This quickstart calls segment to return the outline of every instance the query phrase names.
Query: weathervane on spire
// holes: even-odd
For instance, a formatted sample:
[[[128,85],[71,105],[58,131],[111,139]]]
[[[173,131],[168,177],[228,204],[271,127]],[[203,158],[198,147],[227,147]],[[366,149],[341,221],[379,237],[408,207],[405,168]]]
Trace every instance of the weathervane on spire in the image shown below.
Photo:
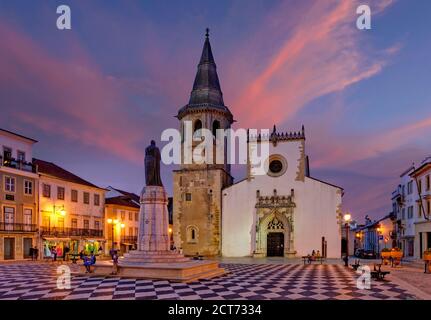
[[[206,28],[206,35],[205,33],[206,38],[209,38],[209,28]]]

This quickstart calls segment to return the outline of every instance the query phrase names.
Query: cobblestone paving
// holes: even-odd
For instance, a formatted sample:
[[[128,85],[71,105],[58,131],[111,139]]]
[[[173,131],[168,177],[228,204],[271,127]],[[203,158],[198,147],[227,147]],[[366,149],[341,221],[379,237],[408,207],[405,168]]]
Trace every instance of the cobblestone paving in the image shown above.
[[[230,273],[221,277],[189,283],[177,283],[160,280],[149,280],[94,276],[72,276],[70,290],[61,290],[56,288],[57,276],[56,269],[59,265],[48,263],[28,263],[26,264],[10,264],[0,265],[0,300],[9,299],[64,299],[68,300],[109,299],[167,299],[190,300],[208,299],[213,300],[234,299],[245,300],[249,299],[258,300],[276,299],[281,300],[301,299],[310,300],[323,300],[327,299],[356,300],[417,299],[414,295],[397,285],[388,281],[379,282],[372,281],[370,290],[361,290],[356,287],[356,280],[358,276],[355,272],[340,265],[260,264],[220,264]],[[69,265],[73,271],[77,271],[77,265]]]

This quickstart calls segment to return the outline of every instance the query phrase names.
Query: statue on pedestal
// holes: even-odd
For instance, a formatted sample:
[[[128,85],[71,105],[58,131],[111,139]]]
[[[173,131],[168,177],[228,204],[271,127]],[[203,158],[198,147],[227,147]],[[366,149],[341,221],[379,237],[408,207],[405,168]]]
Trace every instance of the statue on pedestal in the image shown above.
[[[156,145],[154,140],[151,140],[151,144],[145,150],[145,166],[146,186],[163,186],[160,175],[160,163],[161,157],[159,149]]]

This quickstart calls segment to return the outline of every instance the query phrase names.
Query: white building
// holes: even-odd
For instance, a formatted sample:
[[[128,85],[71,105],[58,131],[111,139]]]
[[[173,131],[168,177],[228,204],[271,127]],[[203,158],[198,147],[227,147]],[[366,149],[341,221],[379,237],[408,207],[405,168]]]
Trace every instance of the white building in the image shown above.
[[[431,188],[430,184],[431,170],[431,157],[427,157],[417,169],[413,166],[400,175],[401,181],[397,188],[392,194],[393,210],[397,217],[397,221],[395,230],[397,239],[398,246],[402,249],[406,257],[422,258],[423,251],[431,247],[431,222],[429,221],[431,212]]]
[[[77,253],[83,250],[88,253],[92,251],[99,253],[100,246],[104,250],[105,239],[103,234],[104,224],[105,189],[100,188],[89,182],[52,163],[41,160],[35,159],[34,162],[38,169],[39,177],[39,222],[42,240],[40,250],[44,257],[49,255],[49,249],[54,247],[57,251],[58,257],[63,256],[65,247],[70,248],[70,253]]]
[[[268,174],[264,175],[250,176],[246,179],[223,189],[222,210],[222,255],[227,257],[260,256],[282,256],[289,257],[306,255],[318,249],[324,257],[339,258],[341,254],[341,205],[343,189],[309,176],[308,159],[305,154],[305,139],[304,128],[302,132],[286,133],[276,133],[275,126],[268,142],[261,142],[270,144],[269,169]]]

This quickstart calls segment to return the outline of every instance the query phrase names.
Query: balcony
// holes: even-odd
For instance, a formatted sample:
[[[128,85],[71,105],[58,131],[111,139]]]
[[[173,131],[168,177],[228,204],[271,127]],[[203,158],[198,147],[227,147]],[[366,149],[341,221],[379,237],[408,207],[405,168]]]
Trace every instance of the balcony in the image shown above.
[[[103,237],[103,230],[89,229],[67,228],[54,228],[42,227],[41,230],[41,235],[43,236],[64,237],[69,237],[73,236],[82,237]]]
[[[0,167],[2,166],[28,172],[35,173],[36,173],[36,166],[33,164],[29,162],[25,162],[20,160],[16,160],[13,158],[7,158],[7,159],[0,156]]]
[[[393,192],[392,193],[392,200],[395,200],[399,206],[402,206],[404,204],[405,200],[405,196],[402,192],[401,188],[399,187],[398,189]]]
[[[121,239],[121,243],[136,244],[137,242],[137,236],[122,236]]]
[[[1,222],[0,225],[0,232],[37,232],[37,225],[35,224],[31,224],[11,223],[7,223]]]

